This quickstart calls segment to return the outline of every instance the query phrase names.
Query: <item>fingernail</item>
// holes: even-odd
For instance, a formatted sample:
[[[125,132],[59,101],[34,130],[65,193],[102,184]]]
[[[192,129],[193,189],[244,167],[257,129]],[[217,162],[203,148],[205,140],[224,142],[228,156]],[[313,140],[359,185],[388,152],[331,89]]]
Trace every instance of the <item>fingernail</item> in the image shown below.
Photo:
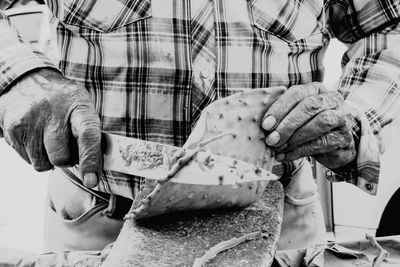
[[[94,173],[88,173],[84,175],[84,177],[83,182],[86,187],[91,188],[95,187],[97,185],[98,181],[97,175]]]
[[[275,117],[271,116],[269,116],[265,118],[262,123],[262,127],[266,130],[270,130],[275,126],[276,122],[276,121]]]
[[[272,133],[267,136],[266,141],[267,145],[273,146],[273,145],[277,144],[280,140],[280,135],[277,131],[273,131]]]
[[[285,159],[285,154],[284,153],[281,153],[277,154],[275,158],[277,161],[281,161]]]

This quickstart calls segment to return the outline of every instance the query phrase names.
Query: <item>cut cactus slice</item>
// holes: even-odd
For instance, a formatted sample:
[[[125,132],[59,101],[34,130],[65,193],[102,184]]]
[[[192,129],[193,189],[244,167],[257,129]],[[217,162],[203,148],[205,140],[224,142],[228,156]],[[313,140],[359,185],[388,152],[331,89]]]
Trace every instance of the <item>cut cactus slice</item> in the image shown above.
[[[256,168],[248,163],[225,157],[212,155],[204,152],[199,152],[193,161],[192,160],[184,167],[171,179],[164,183],[149,179],[145,181],[142,191],[135,200],[131,213],[136,220],[170,212],[206,209],[212,209],[226,207],[245,207],[253,203],[258,200],[270,180],[275,180],[276,176],[265,170]]]
[[[170,180],[160,183],[154,180],[145,180],[127,218],[142,219],[170,212],[204,209],[213,209],[223,207],[246,207],[258,200],[270,180],[277,178],[270,173],[274,162],[272,150],[265,145],[265,134],[260,126],[263,115],[271,105],[284,91],[283,86],[264,89],[260,89],[239,93],[212,103],[203,111],[193,131],[184,146],[195,151],[199,150],[205,146],[211,154],[202,151],[192,154],[185,164],[181,164]],[[252,164],[250,169],[248,164],[239,163],[243,161]],[[187,152],[183,157],[187,156]]]

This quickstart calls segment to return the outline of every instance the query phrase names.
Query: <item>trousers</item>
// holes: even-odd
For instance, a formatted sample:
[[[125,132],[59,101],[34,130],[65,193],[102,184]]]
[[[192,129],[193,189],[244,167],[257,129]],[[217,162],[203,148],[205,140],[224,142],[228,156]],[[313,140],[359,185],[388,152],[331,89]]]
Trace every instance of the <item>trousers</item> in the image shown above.
[[[109,216],[110,205],[110,196],[100,192],[89,192],[69,179],[64,171],[56,168],[51,172],[49,182],[45,206],[44,241],[44,250],[49,251],[67,250],[72,251],[101,250],[107,245],[115,241],[123,224],[122,216]],[[278,250],[307,248],[311,245],[325,244],[325,226],[322,211],[317,192],[317,187],[313,179],[311,167],[308,161],[304,160],[300,168],[294,173],[285,189],[285,195],[284,212],[280,238],[278,242]],[[129,206],[125,205],[124,209],[129,210]]]

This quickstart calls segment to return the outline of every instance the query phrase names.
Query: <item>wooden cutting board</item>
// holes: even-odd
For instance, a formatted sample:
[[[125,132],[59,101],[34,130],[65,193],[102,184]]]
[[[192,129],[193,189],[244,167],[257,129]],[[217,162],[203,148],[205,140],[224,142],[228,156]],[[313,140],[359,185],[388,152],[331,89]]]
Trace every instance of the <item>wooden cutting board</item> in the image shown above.
[[[191,213],[187,214],[171,214],[140,221],[129,220],[125,222],[123,229],[102,266],[108,266],[112,267],[125,266],[193,266],[196,258],[200,258],[212,247],[221,242],[240,237],[247,234],[259,232],[263,232],[263,237],[247,241],[225,251],[218,253],[216,257],[206,262],[205,266],[270,266],[272,262],[279,236],[282,219],[284,195],[282,185],[276,181],[271,181],[259,201],[246,209],[238,210],[223,210]]]

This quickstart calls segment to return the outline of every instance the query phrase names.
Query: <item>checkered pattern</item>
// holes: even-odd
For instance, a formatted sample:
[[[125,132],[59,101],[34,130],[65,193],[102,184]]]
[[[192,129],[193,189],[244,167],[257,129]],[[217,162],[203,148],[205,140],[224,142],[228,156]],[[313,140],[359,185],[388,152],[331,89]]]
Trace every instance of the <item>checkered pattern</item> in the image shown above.
[[[358,158],[358,173],[363,176],[346,180],[363,187],[367,182],[376,188],[379,165],[378,155],[364,147],[377,147],[377,135],[384,124],[388,122],[398,109],[398,91],[400,54],[397,50],[399,34],[396,22],[400,16],[400,1],[382,0],[325,1],[318,0],[98,0],[48,0],[48,7],[59,21],[57,28],[61,57],[59,68],[67,77],[85,86],[91,95],[101,119],[102,131],[180,146],[184,143],[204,107],[219,98],[228,96],[238,91],[281,85],[288,86],[322,80],[324,69],[322,64],[324,52],[332,34],[351,45],[344,62],[344,73],[337,87],[363,114],[360,118],[363,132],[361,137]],[[24,48],[13,49],[13,54],[26,53],[19,57],[9,58],[3,48],[4,32],[9,32],[4,23],[0,23],[0,65],[2,72],[0,79],[0,91],[27,69],[49,64],[39,54],[27,54]],[[140,185],[140,178],[109,172],[104,172],[101,182],[101,190],[133,198]],[[21,41],[14,37],[14,44],[19,46]],[[25,69],[19,66],[21,61],[27,64]],[[0,1],[3,7],[9,1]],[[371,124],[376,134],[371,134]]]
[[[57,70],[56,66],[53,65],[51,61],[38,51],[31,48],[16,31],[12,24],[1,10],[9,6],[14,1],[10,0],[5,1],[0,1],[0,94],[4,92],[10,85],[22,75],[34,69],[43,68],[52,68]]]

